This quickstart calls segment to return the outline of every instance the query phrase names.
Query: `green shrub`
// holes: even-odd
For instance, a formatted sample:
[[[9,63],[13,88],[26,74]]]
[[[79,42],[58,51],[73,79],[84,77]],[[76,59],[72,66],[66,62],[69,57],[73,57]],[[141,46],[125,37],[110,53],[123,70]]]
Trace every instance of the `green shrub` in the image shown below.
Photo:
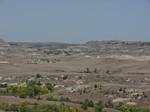
[[[54,85],[50,83],[47,83],[46,86],[47,87],[49,91],[53,91],[54,89]]]
[[[93,107],[94,105],[93,101],[86,99],[85,100],[82,104],[81,107],[82,108],[85,110],[87,110],[88,107]]]
[[[96,103],[94,107],[95,108],[95,112],[102,112],[102,111],[105,106],[105,104],[101,101],[100,101]]]

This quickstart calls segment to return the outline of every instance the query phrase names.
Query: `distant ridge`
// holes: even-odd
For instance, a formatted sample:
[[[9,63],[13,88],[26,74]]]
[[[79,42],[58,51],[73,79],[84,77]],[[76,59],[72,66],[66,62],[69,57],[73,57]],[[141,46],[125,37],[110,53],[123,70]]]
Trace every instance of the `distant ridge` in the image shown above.
[[[108,45],[117,45],[115,44],[124,45],[134,45],[141,46],[145,45],[150,46],[150,42],[148,41],[149,42],[143,41],[131,41],[117,40],[104,40],[100,41],[89,41],[84,44],[89,45],[103,45],[101,44]]]

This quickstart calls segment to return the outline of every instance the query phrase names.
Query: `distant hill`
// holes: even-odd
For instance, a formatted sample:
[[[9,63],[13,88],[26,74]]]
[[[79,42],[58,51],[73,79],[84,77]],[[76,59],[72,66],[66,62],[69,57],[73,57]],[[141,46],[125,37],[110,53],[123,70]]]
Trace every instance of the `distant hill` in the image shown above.
[[[25,49],[28,48],[40,49],[47,51],[49,50],[50,52],[57,51],[69,51],[71,55],[72,54],[78,53],[90,55],[109,55],[116,54],[123,55],[121,54],[138,55],[150,55],[150,42],[134,41],[123,41],[119,40],[101,41],[91,41],[81,44],[72,44],[66,43],[48,42],[13,42],[4,42],[4,40],[2,39],[0,39],[1,46],[12,46],[9,48],[14,48],[12,47]]]

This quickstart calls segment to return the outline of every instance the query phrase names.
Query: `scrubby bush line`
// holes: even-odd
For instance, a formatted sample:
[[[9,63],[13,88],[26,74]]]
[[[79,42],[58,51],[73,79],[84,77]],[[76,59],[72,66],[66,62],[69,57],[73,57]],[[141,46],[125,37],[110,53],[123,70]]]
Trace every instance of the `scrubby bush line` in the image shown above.
[[[123,103],[115,103],[109,102],[105,103],[101,101],[96,102],[98,103],[93,103],[93,102],[89,100],[86,100],[82,103],[81,108],[77,107],[79,108],[75,108],[68,106],[67,106],[64,104],[63,103],[58,105],[54,104],[41,105],[37,104],[32,104],[32,105],[27,103],[11,104],[5,104],[7,103],[0,104],[0,110],[10,112],[85,112],[87,111],[89,107],[95,109],[95,112],[104,112],[104,108],[110,108],[118,110],[122,112],[150,112],[150,110],[147,108],[137,106],[127,105]],[[83,107],[86,106],[88,107]]]
[[[0,104],[0,110],[6,111],[9,112],[83,112],[81,108],[72,108],[63,104],[58,105],[54,104],[44,105],[36,105],[38,104],[33,105],[25,103],[15,104],[6,104],[2,103],[4,104]]]

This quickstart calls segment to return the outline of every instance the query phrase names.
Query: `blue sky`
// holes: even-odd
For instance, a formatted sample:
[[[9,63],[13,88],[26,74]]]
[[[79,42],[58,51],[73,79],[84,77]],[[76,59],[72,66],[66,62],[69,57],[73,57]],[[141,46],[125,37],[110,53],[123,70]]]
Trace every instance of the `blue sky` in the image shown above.
[[[0,37],[2,37],[8,41],[42,41],[44,42],[48,41],[65,42],[69,42],[74,43],[83,42],[91,40],[127,40],[150,41],[150,0],[0,0]]]

